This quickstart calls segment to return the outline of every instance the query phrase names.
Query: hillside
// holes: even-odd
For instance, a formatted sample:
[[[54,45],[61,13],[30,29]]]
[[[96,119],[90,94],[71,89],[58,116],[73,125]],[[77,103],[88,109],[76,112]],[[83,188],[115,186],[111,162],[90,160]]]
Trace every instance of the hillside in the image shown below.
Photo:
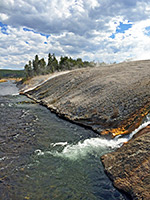
[[[28,91],[27,95],[35,99],[63,117],[75,122],[89,127],[102,135],[111,133],[113,136],[124,133],[130,132],[138,126],[143,118],[149,110],[150,102],[150,60],[146,61],[137,61],[112,65],[81,69],[75,70],[65,74],[55,77],[46,82],[32,91]]]
[[[0,69],[0,79],[5,78],[23,78],[25,75],[24,70],[14,70]]]

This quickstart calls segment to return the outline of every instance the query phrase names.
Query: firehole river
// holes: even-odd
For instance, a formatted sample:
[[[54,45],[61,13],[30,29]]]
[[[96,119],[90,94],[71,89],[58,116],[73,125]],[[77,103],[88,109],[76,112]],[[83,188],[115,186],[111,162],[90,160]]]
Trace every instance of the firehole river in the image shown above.
[[[66,121],[59,118],[54,114],[53,114],[46,108],[40,105],[36,104],[31,100],[24,96],[18,95],[18,90],[16,86],[13,82],[9,81],[4,83],[0,83],[0,199],[5,200],[23,200],[27,199],[34,200],[113,200],[120,200],[129,199],[126,196],[113,187],[112,183],[106,175],[100,159],[100,156],[108,152],[113,151],[123,143],[128,140],[127,136],[122,138],[121,137],[110,140],[101,137],[89,130]]]

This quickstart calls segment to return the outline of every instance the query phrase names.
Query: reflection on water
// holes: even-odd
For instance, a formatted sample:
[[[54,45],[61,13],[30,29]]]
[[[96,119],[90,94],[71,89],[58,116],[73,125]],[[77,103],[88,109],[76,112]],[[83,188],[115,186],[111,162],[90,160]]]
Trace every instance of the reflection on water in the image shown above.
[[[17,95],[19,96],[0,96],[0,130],[1,128],[0,137],[0,195],[1,199],[13,199],[50,200],[119,200],[128,199],[124,196],[113,187],[111,182],[105,174],[102,164],[99,157],[106,152],[112,151],[117,147],[112,142],[98,136],[90,130],[85,129],[76,125],[60,119],[44,107],[37,104],[25,104],[20,102],[30,101],[27,97]],[[11,88],[12,83],[6,83],[8,84]]]

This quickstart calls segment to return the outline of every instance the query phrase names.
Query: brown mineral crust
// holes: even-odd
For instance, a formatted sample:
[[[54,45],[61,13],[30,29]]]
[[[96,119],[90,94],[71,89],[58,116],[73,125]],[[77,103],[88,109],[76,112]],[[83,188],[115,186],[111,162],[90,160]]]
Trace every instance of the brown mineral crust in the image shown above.
[[[101,157],[102,162],[105,168],[105,170],[107,174],[113,182],[114,186],[123,191],[131,195],[132,199],[149,200],[150,198],[150,126],[147,126],[147,127],[138,132],[134,137],[134,138],[127,143],[122,146],[121,148],[116,151],[112,153],[107,154]]]
[[[112,65],[89,68],[79,69],[60,75],[49,80],[40,86],[26,93],[31,98],[33,98],[61,116],[74,122],[91,128],[95,131],[101,134],[111,133],[113,135],[129,133],[139,125],[146,114],[150,109],[150,60],[143,61],[126,62]]]
[[[120,123],[117,128],[114,128],[102,131],[101,134],[102,135],[107,135],[110,131],[114,137],[118,135],[127,134],[131,133],[133,131],[140,126],[142,122],[144,117],[149,113],[150,108],[149,103],[140,109],[131,114],[130,115],[128,119],[121,122]]]

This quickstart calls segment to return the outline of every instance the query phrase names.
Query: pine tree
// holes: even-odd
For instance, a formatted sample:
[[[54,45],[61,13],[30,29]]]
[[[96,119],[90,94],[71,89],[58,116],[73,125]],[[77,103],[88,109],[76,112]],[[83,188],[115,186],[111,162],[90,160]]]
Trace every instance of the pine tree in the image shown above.
[[[45,58],[43,58],[39,60],[38,65],[38,72],[39,76],[41,74],[44,74],[42,75],[46,74],[46,63],[44,59]]]
[[[32,62],[30,60],[28,66],[26,63],[25,67],[25,70],[26,78],[33,77],[33,75]]]
[[[52,60],[53,72],[55,71],[59,71],[58,61],[57,60],[55,56],[55,54],[52,55]]]
[[[39,69],[39,59],[37,54],[35,57],[35,60],[33,60],[33,68],[35,75],[38,75],[40,70]]]
[[[47,73],[51,73],[52,71],[52,59],[53,61],[52,56],[49,52],[48,56],[48,60],[47,69]]]
[[[60,69],[63,70],[67,70],[71,69],[70,62],[69,63],[69,58],[67,56],[63,57],[61,56],[59,64],[60,65]]]

